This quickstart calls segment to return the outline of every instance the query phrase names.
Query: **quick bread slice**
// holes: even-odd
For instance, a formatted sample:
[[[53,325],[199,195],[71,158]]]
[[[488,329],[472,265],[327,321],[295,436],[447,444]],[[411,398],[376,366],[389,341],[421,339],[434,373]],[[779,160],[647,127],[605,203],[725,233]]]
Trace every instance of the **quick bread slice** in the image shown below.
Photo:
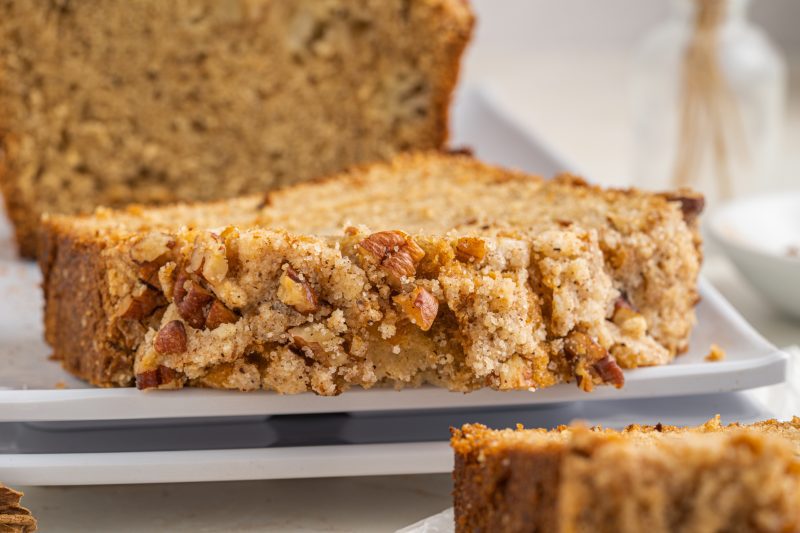
[[[747,426],[738,425],[722,426],[718,417],[699,427],[632,426],[621,432],[580,426],[560,427],[551,432],[541,429],[491,430],[477,423],[453,431],[452,444],[455,452],[454,493],[456,531],[551,532],[611,532],[620,533],[693,531],[700,532],[773,532],[800,531],[800,417],[788,422],[767,421]]]
[[[688,192],[675,196],[596,188],[571,175],[548,180],[483,164],[469,156],[429,152],[403,155],[328,179],[226,202],[119,211],[101,210],[91,217],[46,216],[41,263],[44,278],[46,335],[56,357],[74,374],[101,386],[177,387],[196,386],[337,394],[353,386],[417,386],[426,382],[462,392],[488,386],[499,390],[536,389],[575,380],[585,391],[600,383],[623,384],[622,368],[664,364],[687,348],[697,300],[696,280],[701,258],[696,218],[703,201]]]
[[[90,212],[97,206],[120,207],[129,203],[158,204],[176,201],[208,201],[232,197],[336,172],[354,164],[385,159],[402,150],[441,148],[447,136],[448,106],[458,73],[461,54],[470,37],[474,18],[465,0],[194,0],[187,2],[156,0],[0,1],[0,186],[24,256],[34,255],[40,214]]]

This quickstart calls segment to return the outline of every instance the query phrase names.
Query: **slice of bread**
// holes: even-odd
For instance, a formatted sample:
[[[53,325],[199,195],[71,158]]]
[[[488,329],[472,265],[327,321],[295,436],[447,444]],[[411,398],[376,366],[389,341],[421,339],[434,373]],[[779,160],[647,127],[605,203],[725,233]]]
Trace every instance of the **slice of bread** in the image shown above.
[[[722,426],[718,417],[699,427],[632,426],[621,432],[580,426],[560,427],[553,431],[540,429],[492,430],[476,423],[453,431],[452,444],[455,452],[454,493],[456,531],[551,532],[574,532],[665,533],[677,531],[717,532],[730,531],[800,531],[800,417],[788,422],[766,421],[746,426],[737,425]]]
[[[89,212],[98,206],[213,200],[254,192],[338,171],[350,165],[387,158],[401,150],[441,148],[447,136],[448,105],[458,72],[460,56],[471,34],[473,16],[465,0],[195,0],[188,2],[153,0],[36,0],[0,2],[0,183],[23,255],[33,256],[40,214]]]
[[[41,265],[44,274],[46,338],[69,371],[95,384],[173,387],[184,385],[336,394],[352,386],[416,386],[426,382],[464,392],[478,388],[535,389],[575,380],[587,391],[600,382],[623,386],[622,368],[664,364],[687,348],[697,300],[696,281],[701,259],[696,220],[703,201],[688,191],[676,196],[594,188],[577,178],[565,175],[551,181],[483,164],[468,156],[432,152],[407,154],[324,180],[226,202],[98,212],[84,217],[46,216]]]

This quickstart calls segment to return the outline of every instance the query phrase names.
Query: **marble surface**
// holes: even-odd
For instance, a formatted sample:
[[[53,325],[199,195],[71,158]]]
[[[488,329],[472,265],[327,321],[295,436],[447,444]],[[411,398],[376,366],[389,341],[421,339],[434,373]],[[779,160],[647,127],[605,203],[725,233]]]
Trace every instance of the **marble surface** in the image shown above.
[[[392,531],[451,506],[451,483],[449,475],[403,476],[156,485],[73,487],[24,487],[24,502],[38,517],[42,531],[175,531],[371,531]],[[627,75],[625,53],[583,51],[572,56],[565,52],[528,54],[524,57],[472,58],[465,72],[469,81],[491,82],[523,124],[535,129],[560,150],[569,155],[590,178],[611,185],[628,184],[631,139],[627,119],[626,94],[618,82]],[[800,344],[800,324],[782,317],[748,286],[726,260],[711,251],[705,268],[707,276],[756,328],[777,345]],[[794,68],[787,134],[785,140],[781,171],[796,180],[800,173],[800,68]]]

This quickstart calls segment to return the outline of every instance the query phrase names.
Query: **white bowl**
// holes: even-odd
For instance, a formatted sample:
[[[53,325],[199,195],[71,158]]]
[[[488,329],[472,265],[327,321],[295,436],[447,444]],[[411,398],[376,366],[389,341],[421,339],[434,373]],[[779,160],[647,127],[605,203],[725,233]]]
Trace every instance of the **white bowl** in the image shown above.
[[[712,239],[720,245],[743,275],[777,307],[796,318],[800,318],[800,192],[789,192],[754,197],[735,201],[721,207],[711,214],[709,228]]]

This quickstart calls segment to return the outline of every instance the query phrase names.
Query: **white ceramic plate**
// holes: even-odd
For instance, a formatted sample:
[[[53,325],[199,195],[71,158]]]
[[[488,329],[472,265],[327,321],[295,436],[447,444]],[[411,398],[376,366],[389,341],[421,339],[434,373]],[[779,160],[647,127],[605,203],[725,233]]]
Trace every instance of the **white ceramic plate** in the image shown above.
[[[800,320],[800,192],[789,193],[777,193],[738,200],[722,207],[713,212],[708,226],[712,237],[725,251],[745,277],[777,307]]]
[[[154,426],[152,421],[118,422],[0,423],[0,479],[11,485],[75,485],[178,482],[434,473],[452,471],[452,451],[447,443],[449,427],[478,420],[492,427],[508,427],[520,422],[529,427],[551,427],[577,419],[616,428],[632,423],[699,424],[719,413],[725,421],[749,422],[776,415],[753,397],[752,391],[676,398],[666,402],[656,398],[638,401],[584,402],[486,410],[454,410],[386,412],[357,415],[348,414],[263,417],[221,420],[166,420]]]
[[[143,419],[294,414],[544,404],[573,401],[667,397],[742,390],[782,382],[785,375],[786,355],[776,349],[751,328],[733,308],[707,283],[701,283],[702,301],[698,307],[698,325],[692,337],[690,351],[669,366],[638,369],[626,372],[626,384],[622,390],[601,386],[590,394],[581,392],[574,384],[561,385],[532,393],[524,391],[503,393],[487,390],[467,394],[453,393],[431,387],[414,390],[397,391],[384,389],[352,390],[337,397],[320,397],[310,394],[283,396],[268,392],[246,393],[197,389],[140,392],[134,389],[94,389],[66,374],[56,363],[48,361],[49,349],[42,340],[41,301],[38,270],[35,265],[6,258],[0,261],[0,421]],[[491,103],[491,98],[479,93],[466,91],[455,108],[455,142],[474,146],[480,156],[491,161],[510,164],[547,176],[572,167],[545,148],[537,140],[522,132]],[[728,355],[723,362],[705,362],[704,358],[713,342],[722,346]],[[8,236],[8,226],[1,229]]]

